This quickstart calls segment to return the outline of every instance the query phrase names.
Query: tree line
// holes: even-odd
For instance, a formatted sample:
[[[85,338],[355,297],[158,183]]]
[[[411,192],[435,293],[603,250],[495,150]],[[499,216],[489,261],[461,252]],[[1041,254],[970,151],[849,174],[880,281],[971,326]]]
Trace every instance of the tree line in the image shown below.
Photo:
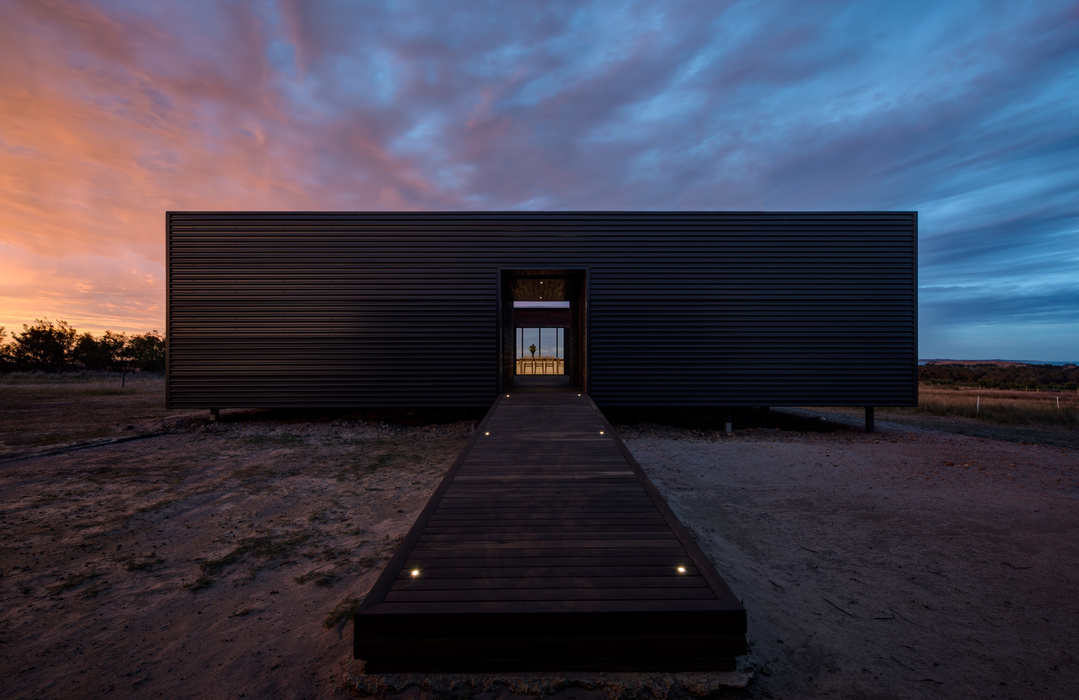
[[[1003,366],[990,364],[941,365],[935,364],[919,366],[919,377],[921,382],[932,385],[972,386],[998,389],[1067,390],[1071,391],[1079,389],[1079,366],[1073,364],[1057,365],[1034,365],[1028,364]]]
[[[23,333],[13,333],[10,342],[6,342],[7,330],[0,325],[0,372],[20,370],[35,371],[96,370],[165,371],[165,338],[156,330],[141,334],[116,333],[108,330],[98,338],[87,332],[80,334],[68,322],[37,319],[34,324],[23,324]],[[920,382],[932,385],[972,386],[1002,389],[1079,390],[1079,366],[1073,364],[1053,365],[930,364],[918,367]]]
[[[129,334],[106,331],[98,338],[88,332],[80,334],[68,322],[37,319],[34,324],[23,324],[23,333],[13,333],[10,342],[6,342],[7,330],[0,325],[0,371],[18,371],[121,370],[126,371],[165,371],[165,338],[155,330],[144,334]]]

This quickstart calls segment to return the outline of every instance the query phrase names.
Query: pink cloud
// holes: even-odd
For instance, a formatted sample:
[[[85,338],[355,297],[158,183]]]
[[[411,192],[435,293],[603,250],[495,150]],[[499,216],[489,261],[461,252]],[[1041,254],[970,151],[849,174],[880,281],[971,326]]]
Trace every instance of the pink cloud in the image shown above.
[[[26,2],[16,5],[0,26],[0,44],[23,60],[0,62],[0,171],[0,243],[6,252],[0,260],[0,324],[12,328],[39,316],[64,317],[80,328],[163,327],[164,211],[188,209],[267,209],[410,208],[410,198],[431,188],[412,168],[387,153],[377,129],[362,115],[326,123],[303,122],[306,110],[289,111],[280,78],[270,74],[257,18],[236,6],[215,7],[212,32],[220,41],[199,41],[206,20],[196,11],[151,19],[113,14],[83,4]],[[351,171],[326,173],[309,163],[320,158],[353,163]]]
[[[10,245],[0,244],[0,325],[7,327],[9,333],[20,332],[23,325],[37,318],[65,319],[79,330],[99,334],[107,329],[128,332],[143,332],[153,329],[164,331],[164,271],[160,265],[134,253],[112,256],[81,253],[63,256],[39,255]]]
[[[275,3],[11,0],[0,28],[0,325],[18,328],[37,317],[64,318],[80,328],[163,329],[164,211],[191,209],[721,209],[922,208],[929,271],[954,276],[949,260],[966,259],[988,238],[980,226],[959,226],[932,211],[960,194],[988,220],[1014,222],[1005,238],[1041,267],[1045,241],[1067,240],[1075,217],[1074,85],[1076,4],[1052,1],[973,14],[964,3],[876,7],[840,2],[593,4],[576,2],[427,4],[280,1]],[[1066,246],[1051,262],[1068,266],[1076,250]]]

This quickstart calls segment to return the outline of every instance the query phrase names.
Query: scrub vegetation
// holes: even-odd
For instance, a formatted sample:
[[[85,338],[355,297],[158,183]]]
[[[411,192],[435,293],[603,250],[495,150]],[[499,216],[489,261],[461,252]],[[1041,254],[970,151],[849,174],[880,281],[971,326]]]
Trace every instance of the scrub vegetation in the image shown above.
[[[963,364],[925,364],[919,368],[920,383],[918,408],[914,409],[885,409],[885,413],[896,415],[917,413],[949,417],[967,418],[1014,426],[1050,426],[1079,427],[1079,365],[1041,365],[997,363]]]
[[[357,598],[349,596],[342,599],[323,620],[322,624],[325,628],[330,629],[347,620],[354,616],[359,608],[360,602]]]
[[[107,331],[98,338],[87,332],[81,334],[64,320],[37,319],[34,324],[24,324],[22,333],[13,333],[11,342],[5,343],[6,329],[0,328],[0,372],[17,370],[30,371],[97,370],[130,371],[164,371],[165,359],[165,341],[163,336],[155,330],[144,334],[129,334]]]
[[[954,363],[942,364],[930,363],[919,367],[919,379],[922,384],[934,386],[970,387],[1035,391],[1079,391],[1079,366],[1073,364],[1051,365],[1000,363],[976,363],[968,364]]]
[[[943,416],[973,418],[1008,425],[1043,425],[1079,427],[1079,392],[1023,391],[931,386],[922,386],[919,391],[919,406],[915,409],[886,409],[890,413],[922,413]]]

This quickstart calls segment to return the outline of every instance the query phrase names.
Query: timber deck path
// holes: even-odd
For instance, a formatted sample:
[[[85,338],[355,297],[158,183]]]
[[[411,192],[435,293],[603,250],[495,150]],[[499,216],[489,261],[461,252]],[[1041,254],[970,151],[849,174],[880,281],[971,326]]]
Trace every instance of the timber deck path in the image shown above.
[[[526,390],[500,395],[458,458],[363,603],[355,619],[355,656],[366,661],[366,672],[421,671],[433,672],[517,670],[698,670],[731,668],[735,656],[745,653],[746,614],[589,397],[573,389],[529,394]]]

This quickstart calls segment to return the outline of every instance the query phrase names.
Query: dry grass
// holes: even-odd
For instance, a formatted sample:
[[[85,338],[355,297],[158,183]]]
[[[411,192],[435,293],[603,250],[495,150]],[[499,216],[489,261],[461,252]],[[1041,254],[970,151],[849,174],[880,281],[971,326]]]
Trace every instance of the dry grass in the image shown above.
[[[1003,390],[928,386],[922,385],[919,391],[919,406],[915,408],[893,408],[886,411],[900,413],[917,413],[981,419],[1007,425],[1046,425],[1072,427],[1079,427],[1079,393],[1065,392]]]
[[[322,624],[325,628],[330,629],[345,621],[353,618],[359,608],[360,602],[358,598],[350,596],[345,596],[323,620]]]
[[[116,395],[125,390],[130,391],[140,389],[160,390],[164,385],[164,374],[135,372],[80,371],[78,372],[13,372],[6,374],[0,374],[0,390],[17,395],[23,390],[30,390],[35,398],[67,397],[101,395]]]
[[[118,373],[96,372],[48,373],[15,372],[0,376],[0,457],[20,453],[38,447],[103,438],[140,434],[148,430],[147,423],[179,412],[166,410],[164,404],[164,375],[145,373],[128,373],[125,377]]]

